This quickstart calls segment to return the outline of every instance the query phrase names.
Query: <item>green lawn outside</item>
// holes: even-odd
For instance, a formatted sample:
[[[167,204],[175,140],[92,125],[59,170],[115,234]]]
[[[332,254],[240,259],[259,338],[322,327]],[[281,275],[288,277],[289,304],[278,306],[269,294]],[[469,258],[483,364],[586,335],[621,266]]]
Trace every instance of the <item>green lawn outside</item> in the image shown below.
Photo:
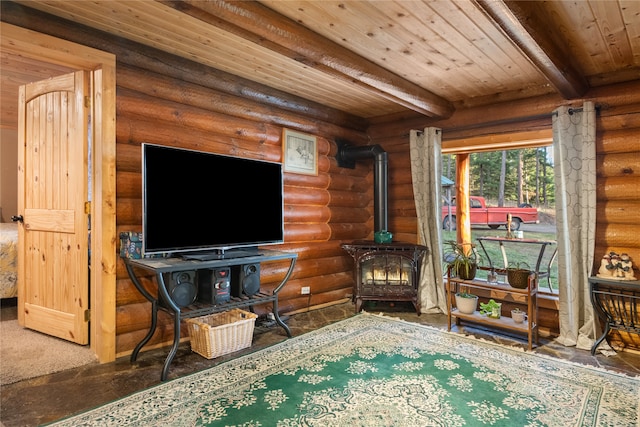
[[[525,263],[532,269],[534,268],[540,251],[540,246],[508,242],[504,244],[508,260],[510,266],[518,263]],[[496,230],[477,228],[472,230],[472,240],[481,257],[480,262],[481,267],[490,265],[477,240],[478,237],[506,237],[506,230],[503,228]],[[497,242],[487,242],[483,242],[488,255],[495,267],[504,267],[504,263],[501,251]],[[526,239],[550,240],[555,241],[556,237],[555,233],[526,232]],[[544,256],[540,265],[542,271],[546,270],[550,259],[556,249],[556,245],[551,245],[546,248]],[[557,268],[557,259],[552,263],[550,278],[551,289],[556,293],[558,289]],[[456,231],[449,231],[443,230],[443,241],[456,240]],[[549,285],[546,278],[540,281],[539,285],[540,291],[549,291]],[[479,271],[478,278],[486,279],[486,271]],[[505,281],[505,277],[499,277],[499,281]],[[446,252],[447,247],[443,248]]]

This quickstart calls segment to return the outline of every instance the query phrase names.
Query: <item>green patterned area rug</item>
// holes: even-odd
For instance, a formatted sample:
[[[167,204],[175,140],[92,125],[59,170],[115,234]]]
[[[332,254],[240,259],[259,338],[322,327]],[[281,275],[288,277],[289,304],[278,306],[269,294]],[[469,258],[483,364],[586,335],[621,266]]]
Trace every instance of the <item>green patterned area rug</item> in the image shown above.
[[[56,426],[295,426],[557,426],[638,426],[640,379],[570,363],[387,317],[363,313],[351,318],[192,375],[170,381],[88,412],[59,422]]]

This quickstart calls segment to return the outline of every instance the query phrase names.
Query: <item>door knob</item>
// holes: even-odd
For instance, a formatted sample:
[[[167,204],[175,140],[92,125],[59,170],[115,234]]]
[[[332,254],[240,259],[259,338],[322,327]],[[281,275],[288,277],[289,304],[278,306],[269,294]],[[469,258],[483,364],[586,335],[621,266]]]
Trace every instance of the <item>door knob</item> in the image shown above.
[[[15,216],[15,215],[11,217],[11,220],[14,222],[19,222],[23,223],[23,216],[21,215]]]

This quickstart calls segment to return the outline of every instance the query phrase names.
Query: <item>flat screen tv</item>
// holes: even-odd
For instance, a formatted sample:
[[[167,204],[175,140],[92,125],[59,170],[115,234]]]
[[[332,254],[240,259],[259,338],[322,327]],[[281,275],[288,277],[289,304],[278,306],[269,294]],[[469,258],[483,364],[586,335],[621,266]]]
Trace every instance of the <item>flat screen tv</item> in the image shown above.
[[[174,254],[197,259],[211,259],[232,257],[234,253],[239,256],[249,248],[280,243],[284,242],[284,221],[283,172],[281,163],[241,158],[199,151],[169,147],[145,143],[142,147],[143,201],[143,220],[142,243],[144,256],[161,255],[170,256]]]

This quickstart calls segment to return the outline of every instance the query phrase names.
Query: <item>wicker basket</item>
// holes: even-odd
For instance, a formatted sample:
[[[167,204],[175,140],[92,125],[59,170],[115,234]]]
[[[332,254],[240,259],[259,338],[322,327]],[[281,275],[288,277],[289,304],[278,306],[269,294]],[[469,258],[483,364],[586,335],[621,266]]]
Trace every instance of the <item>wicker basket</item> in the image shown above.
[[[238,309],[233,309],[228,311],[186,320],[190,337],[192,350],[206,358],[210,359],[242,349],[251,346],[256,317],[257,318],[256,314]]]

